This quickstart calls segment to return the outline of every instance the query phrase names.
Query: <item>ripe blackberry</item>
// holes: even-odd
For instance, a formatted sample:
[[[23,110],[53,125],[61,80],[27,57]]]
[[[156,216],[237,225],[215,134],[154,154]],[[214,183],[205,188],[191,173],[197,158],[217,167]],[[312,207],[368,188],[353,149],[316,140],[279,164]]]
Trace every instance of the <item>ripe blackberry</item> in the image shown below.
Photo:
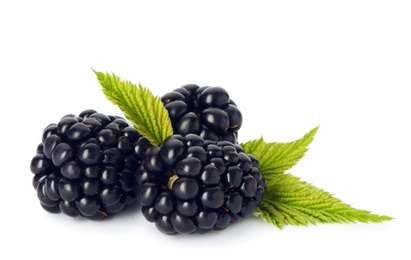
[[[167,234],[182,233],[204,233],[209,231],[225,229],[230,223],[235,222],[241,218],[251,216],[262,199],[266,186],[265,180],[260,173],[258,161],[251,155],[247,155],[240,146],[227,141],[217,141],[205,140],[196,134],[187,134],[186,136],[174,135],[166,139],[162,146],[153,146],[147,150],[145,158],[136,173],[137,191],[137,196],[142,206],[142,213],[148,221],[154,222],[159,230]]]
[[[36,190],[41,206],[47,211],[56,213],[62,212],[70,216],[83,216],[88,218],[97,219],[121,211],[125,206],[136,202],[135,171],[140,165],[141,158],[147,148],[151,146],[147,139],[143,137],[121,117],[102,114],[92,110],[85,110],[77,116],[70,114],[63,117],[59,122],[48,125],[43,131],[42,142],[38,147],[37,153],[31,161],[30,170],[35,174],[33,178],[33,185]]]
[[[190,84],[176,89],[162,96],[161,99],[169,114],[175,134],[179,134],[183,136],[191,133],[199,135],[206,140],[214,140],[212,141],[226,140],[237,144],[238,135],[238,131],[241,127],[242,123],[242,115],[235,103],[229,96],[226,90],[220,87],[213,87],[209,86],[199,87],[198,85]]]

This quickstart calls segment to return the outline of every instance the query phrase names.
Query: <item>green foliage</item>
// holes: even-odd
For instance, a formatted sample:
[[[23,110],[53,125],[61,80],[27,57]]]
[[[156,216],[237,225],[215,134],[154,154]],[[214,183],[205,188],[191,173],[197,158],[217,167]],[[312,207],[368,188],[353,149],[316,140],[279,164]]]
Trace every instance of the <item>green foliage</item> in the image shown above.
[[[263,200],[259,205],[257,209],[256,214],[268,222],[273,224],[280,228],[284,225],[303,225],[321,223],[337,223],[362,222],[366,223],[371,222],[379,222],[391,220],[393,218],[386,216],[373,214],[369,211],[352,208],[351,206],[334,197],[329,193],[310,184],[301,180],[293,175],[287,174],[279,174],[268,183],[268,187]]]
[[[164,107],[159,97],[153,95],[149,89],[139,84],[138,86],[128,81],[123,81],[116,75],[94,71],[102,87],[103,92],[107,98],[109,100],[120,108],[126,117],[134,126],[137,131],[146,138],[154,145],[158,145],[162,143],[165,138],[173,134],[173,131],[170,119],[167,111]]]
[[[263,200],[258,206],[255,214],[268,222],[273,224],[280,228],[286,225],[304,225],[320,223],[336,223],[361,222],[379,222],[391,220],[391,217],[373,214],[369,211],[356,209],[344,203],[327,192],[299,179],[293,175],[285,173],[300,160],[308,149],[307,146],[311,143],[319,127],[315,127],[301,138],[295,141],[287,143],[266,143],[263,138],[258,139],[247,142],[242,145],[246,153],[253,154],[259,161],[261,166],[260,171],[267,181],[267,189]]]
[[[308,149],[307,147],[312,141],[318,129],[318,125],[302,137],[302,138],[292,142],[284,143],[275,143],[277,142],[266,143],[262,137],[259,139],[254,140],[241,144],[241,145],[246,152],[255,156],[259,160],[261,167],[260,169],[266,179],[269,180],[273,179],[277,175],[285,172],[297,163],[304,155]]]

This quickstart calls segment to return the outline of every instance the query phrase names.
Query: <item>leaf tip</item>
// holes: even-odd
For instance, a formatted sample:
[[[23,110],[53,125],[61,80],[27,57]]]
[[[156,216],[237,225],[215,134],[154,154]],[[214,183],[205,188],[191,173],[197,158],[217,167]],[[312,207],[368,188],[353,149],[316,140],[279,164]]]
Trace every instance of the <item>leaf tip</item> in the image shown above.
[[[317,126],[310,130],[307,134],[308,135],[312,137],[314,137],[314,136],[317,132],[320,126],[320,124],[317,125]]]
[[[390,216],[384,215],[380,215],[381,222],[382,221],[389,221],[397,219],[395,218]]]
[[[103,73],[92,68],[91,67],[92,72],[98,77],[101,77],[99,76],[103,75]]]

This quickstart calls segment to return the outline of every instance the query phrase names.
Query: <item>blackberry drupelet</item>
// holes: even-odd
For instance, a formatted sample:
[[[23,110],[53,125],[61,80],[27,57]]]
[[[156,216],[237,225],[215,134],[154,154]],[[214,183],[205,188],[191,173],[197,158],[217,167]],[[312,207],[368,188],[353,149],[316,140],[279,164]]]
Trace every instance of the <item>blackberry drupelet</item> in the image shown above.
[[[266,188],[266,182],[260,173],[258,160],[251,155],[245,154],[241,147],[228,141],[217,141],[205,140],[197,134],[187,134],[186,136],[174,135],[166,139],[162,145],[149,148],[143,161],[136,174],[137,190],[137,196],[142,206],[142,213],[148,221],[154,222],[158,229],[164,233],[169,234],[180,233],[184,234],[193,233],[203,233],[225,229],[229,224],[253,214],[258,204],[262,199]]]
[[[235,103],[230,97],[226,90],[220,87],[213,87],[209,86],[199,87],[198,85],[190,84],[176,89],[162,96],[161,99],[169,114],[175,134],[179,134],[183,136],[190,134],[195,134],[199,135],[206,140],[214,140],[212,141],[226,140],[237,144],[238,135],[238,131],[241,127],[242,123],[242,115]]]
[[[92,110],[85,110],[77,116],[70,114],[63,117],[59,122],[48,125],[43,131],[42,142],[37,149],[37,154],[33,157],[30,167],[33,174],[33,185],[36,190],[41,205],[45,210],[55,213],[62,212],[70,216],[82,216],[93,219],[98,219],[122,211],[125,206],[136,202],[135,170],[139,168],[142,157],[146,149],[151,146],[147,139],[143,137],[121,117],[102,114]]]

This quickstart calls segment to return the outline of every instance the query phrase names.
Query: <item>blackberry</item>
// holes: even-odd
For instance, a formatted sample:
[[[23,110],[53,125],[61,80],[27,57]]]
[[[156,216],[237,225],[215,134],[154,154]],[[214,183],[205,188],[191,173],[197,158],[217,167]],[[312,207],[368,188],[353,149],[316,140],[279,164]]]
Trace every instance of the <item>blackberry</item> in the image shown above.
[[[34,175],[33,180],[33,185],[36,190],[41,206],[47,211],[56,213],[62,212],[70,216],[83,216],[88,218],[97,219],[111,214],[120,212],[125,206],[136,202],[135,170],[139,168],[142,157],[146,149],[151,146],[147,139],[143,137],[121,117],[102,114],[94,110],[85,110],[77,116],[70,114],[61,118],[59,122],[48,125],[43,132],[42,141],[37,149],[37,153],[32,159],[30,167],[31,171]]]
[[[241,147],[228,141],[219,141],[205,140],[198,135],[190,134],[183,136],[176,134],[167,138],[162,145],[150,147],[147,151],[145,158],[136,173],[137,191],[137,196],[142,207],[142,212],[147,220],[154,223],[160,231],[167,234],[182,233],[203,233],[215,230],[223,230],[230,224],[253,214],[258,203],[262,200],[267,183],[260,173],[258,160],[251,155],[245,154]]]
[[[206,86],[202,87],[192,84],[188,84],[174,90],[162,96],[161,99],[169,114],[175,134],[179,134],[183,136],[190,134],[196,134],[207,140],[219,141],[220,140],[226,140],[237,144],[238,135],[238,131],[241,127],[242,123],[242,115],[240,111],[225,89],[218,87]]]

